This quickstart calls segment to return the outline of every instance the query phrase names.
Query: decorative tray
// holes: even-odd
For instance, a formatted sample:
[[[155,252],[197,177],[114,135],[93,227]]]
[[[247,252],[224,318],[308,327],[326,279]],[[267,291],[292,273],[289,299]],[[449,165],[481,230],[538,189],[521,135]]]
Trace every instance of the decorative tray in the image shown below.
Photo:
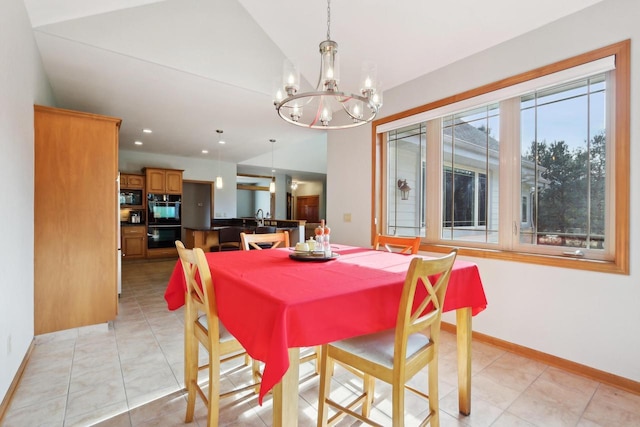
[[[325,256],[324,252],[300,251],[294,251],[288,255],[292,259],[300,261],[310,261],[323,262],[337,259],[340,255],[338,253],[332,252],[331,256]]]

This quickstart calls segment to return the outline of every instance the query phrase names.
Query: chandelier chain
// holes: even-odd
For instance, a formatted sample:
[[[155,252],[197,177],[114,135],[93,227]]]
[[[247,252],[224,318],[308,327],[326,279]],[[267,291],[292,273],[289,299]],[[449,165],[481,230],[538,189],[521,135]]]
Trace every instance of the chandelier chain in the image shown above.
[[[327,3],[327,40],[331,40],[330,33],[330,22],[331,24],[330,15],[330,0],[328,0]]]

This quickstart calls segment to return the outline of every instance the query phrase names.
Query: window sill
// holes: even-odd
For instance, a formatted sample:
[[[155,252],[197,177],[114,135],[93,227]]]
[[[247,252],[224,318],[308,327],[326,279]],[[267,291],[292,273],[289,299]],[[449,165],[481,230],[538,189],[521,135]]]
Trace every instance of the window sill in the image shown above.
[[[624,262],[622,260],[608,261],[596,260],[558,256],[506,251],[501,250],[470,248],[469,247],[427,244],[420,244],[420,251],[440,253],[448,253],[452,248],[457,247],[459,256],[463,256],[510,261],[572,269],[616,274],[629,275],[628,261]]]

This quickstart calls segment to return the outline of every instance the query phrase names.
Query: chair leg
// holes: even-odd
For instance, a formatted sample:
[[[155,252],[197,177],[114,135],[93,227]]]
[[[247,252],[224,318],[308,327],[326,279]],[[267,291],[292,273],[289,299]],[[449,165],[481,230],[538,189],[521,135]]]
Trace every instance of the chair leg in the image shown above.
[[[212,355],[211,350],[209,353],[209,370],[208,407],[208,414],[207,427],[217,427],[219,420],[220,385],[220,359],[218,355]]]
[[[370,416],[370,411],[373,404],[374,397],[375,383],[375,377],[364,373],[363,380],[363,391],[366,395],[365,399],[362,404],[362,415],[367,418],[371,417]]]
[[[320,365],[322,350],[322,346],[318,345],[320,346],[315,346],[316,357],[315,364],[315,372],[316,374],[320,374]]]
[[[405,393],[404,382],[401,381],[396,384],[394,380],[394,384],[392,386],[392,419],[393,417],[392,426],[395,427],[404,427],[404,397]]]
[[[436,351],[436,356],[431,361],[428,366],[429,407],[431,416],[430,427],[439,427],[439,402],[438,379],[438,357]]]
[[[328,406],[326,403],[326,398],[330,395],[331,377],[333,363],[330,363],[327,353],[327,346],[323,345],[319,354],[320,368],[319,401],[318,399],[318,416],[317,427],[323,427],[327,426],[328,418]]]
[[[259,361],[255,359],[251,359],[252,361],[252,375],[254,383],[257,384],[254,389],[254,391],[257,395],[259,392],[260,386],[258,383],[262,382],[261,381],[260,365]]]
[[[193,334],[190,334],[187,339],[187,344],[185,347],[186,352],[185,357],[185,385],[187,389],[187,407],[185,419],[185,422],[190,423],[193,419],[196,399],[198,375],[199,343]]]
[[[187,326],[186,326],[189,322],[189,315],[187,307],[184,312],[184,320],[185,324],[184,339],[184,385],[185,389],[188,389],[189,377],[189,369],[190,351],[189,344],[190,346],[189,336],[189,332]]]

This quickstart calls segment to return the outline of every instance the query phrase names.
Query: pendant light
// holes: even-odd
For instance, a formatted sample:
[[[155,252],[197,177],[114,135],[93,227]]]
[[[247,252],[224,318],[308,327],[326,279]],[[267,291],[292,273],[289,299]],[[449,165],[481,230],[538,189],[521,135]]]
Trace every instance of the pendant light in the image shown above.
[[[274,145],[276,141],[275,139],[270,139],[271,145],[271,168],[272,176],[271,181],[269,185],[269,189],[270,193],[274,194],[276,190],[275,185],[275,175],[274,177],[275,172],[274,165]]]
[[[218,175],[215,180],[217,189],[222,189],[223,187],[223,182],[221,174],[221,168],[220,153],[221,149],[220,146],[225,143],[222,139],[222,135],[223,131],[219,129],[215,131],[217,132],[219,136],[218,141],[219,144],[218,149]]]

